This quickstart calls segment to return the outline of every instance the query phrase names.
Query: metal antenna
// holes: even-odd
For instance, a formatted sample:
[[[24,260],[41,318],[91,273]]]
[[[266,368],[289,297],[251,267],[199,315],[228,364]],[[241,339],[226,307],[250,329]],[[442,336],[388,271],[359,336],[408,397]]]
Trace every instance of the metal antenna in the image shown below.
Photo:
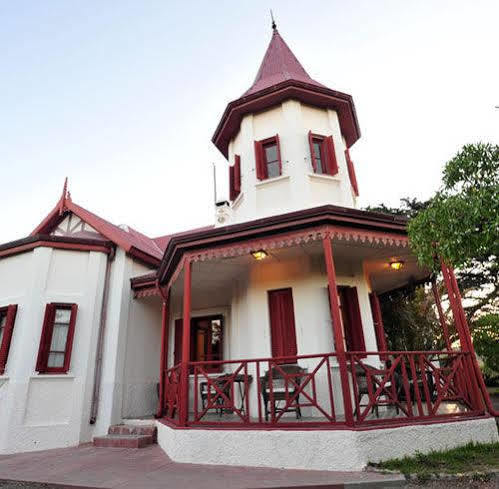
[[[274,18],[272,9],[270,9],[270,12],[272,24],[272,28],[274,31],[278,29],[277,28],[276,23]]]
[[[213,176],[214,194],[214,200],[215,206],[217,203],[217,194],[216,175],[216,165],[213,161],[212,165],[213,169]]]

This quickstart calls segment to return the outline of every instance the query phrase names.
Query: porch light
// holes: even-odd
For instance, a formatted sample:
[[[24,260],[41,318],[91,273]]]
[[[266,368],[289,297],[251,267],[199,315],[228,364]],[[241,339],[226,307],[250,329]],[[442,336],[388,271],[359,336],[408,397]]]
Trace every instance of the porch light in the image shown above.
[[[389,266],[393,269],[395,270],[399,270],[404,266],[404,262],[400,260],[401,261],[393,261],[389,262]]]
[[[262,260],[266,258],[268,255],[266,251],[262,250],[258,250],[256,251],[252,251],[251,253],[255,260]]]

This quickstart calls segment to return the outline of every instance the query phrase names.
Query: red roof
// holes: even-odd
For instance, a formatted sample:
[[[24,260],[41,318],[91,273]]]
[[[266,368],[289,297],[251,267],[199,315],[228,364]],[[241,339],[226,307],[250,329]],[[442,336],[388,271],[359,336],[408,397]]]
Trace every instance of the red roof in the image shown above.
[[[163,250],[153,239],[148,237],[136,230],[127,226],[123,228],[113,224],[82,207],[74,203],[68,195],[63,195],[56,206],[48,215],[32,232],[31,236],[38,234],[49,234],[64,218],[65,213],[71,212],[87,223],[106,238],[114,243],[132,255],[136,252],[143,254],[152,259],[153,264],[158,264],[163,255]]]
[[[172,238],[182,236],[188,236],[189,234],[207,230],[214,228],[215,226],[212,225],[196,228],[189,230],[153,238],[153,240],[158,247],[164,252]]]
[[[235,137],[239,130],[241,121],[245,114],[260,112],[290,99],[296,99],[308,105],[331,109],[337,112],[342,133],[345,138],[347,147],[351,147],[360,137],[360,130],[352,97],[345,93],[330,89],[311,78],[297,59],[276,29],[274,29],[272,37],[254,82],[250,88],[239,98],[228,104],[211,140],[227,159],[230,140]]]
[[[276,29],[274,28],[272,37],[259,69],[253,84],[242,96],[246,96],[288,80],[294,80],[322,87],[324,86],[311,78],[300,63]]]

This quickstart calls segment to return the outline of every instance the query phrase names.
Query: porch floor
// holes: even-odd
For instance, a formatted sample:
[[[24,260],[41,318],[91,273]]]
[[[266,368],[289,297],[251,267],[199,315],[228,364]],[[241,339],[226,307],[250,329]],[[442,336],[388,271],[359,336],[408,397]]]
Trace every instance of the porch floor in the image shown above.
[[[182,464],[172,462],[159,446],[155,445],[142,449],[97,448],[87,445],[78,447],[10,455],[0,457],[0,480],[35,482],[81,489],[107,488],[134,489],[176,489],[182,487],[190,487],[200,489],[218,489],[230,485],[230,489],[255,488],[325,487],[329,489],[342,488],[347,484],[398,481],[404,481],[402,476],[392,475],[388,476],[370,472],[342,472],[314,471]]]
[[[393,406],[380,406],[377,413],[371,412],[366,416],[366,421],[396,419],[403,419],[406,417],[401,410],[397,415],[396,410]],[[210,409],[202,418],[202,423],[213,423],[214,426],[221,422],[232,422],[236,423],[241,422],[241,418],[236,414],[229,412],[225,412],[221,415]],[[325,423],[329,420],[324,416],[303,416],[297,420],[295,413],[284,413],[280,419],[283,422],[296,422],[305,424],[310,423]],[[466,409],[462,404],[454,402],[442,402],[437,411],[436,415],[448,415],[466,412]],[[344,415],[336,415],[337,422],[344,422]],[[251,423],[258,423],[258,418],[250,417]],[[422,405],[423,411],[426,415],[428,411],[426,405]],[[414,413],[417,413],[417,406],[415,403],[412,408]],[[190,419],[193,419],[193,413],[190,413]],[[365,408],[361,407],[361,412]]]

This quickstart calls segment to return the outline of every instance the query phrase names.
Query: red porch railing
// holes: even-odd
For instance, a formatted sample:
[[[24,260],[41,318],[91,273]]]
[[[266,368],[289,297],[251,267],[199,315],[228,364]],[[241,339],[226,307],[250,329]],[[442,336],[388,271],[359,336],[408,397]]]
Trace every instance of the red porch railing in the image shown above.
[[[173,423],[178,424],[178,420],[180,403],[181,398],[180,393],[180,377],[181,365],[179,364],[166,370],[164,374],[165,378],[164,397],[162,401],[163,403],[163,409],[164,417]]]
[[[189,362],[190,378],[187,398],[179,398],[180,364],[166,371],[164,410],[167,419],[177,424],[180,402],[188,402],[189,406],[187,424],[193,426],[300,427],[334,427],[346,424],[344,405],[342,384],[335,353],[303,356],[200,362]],[[353,409],[354,427],[385,423],[411,423],[425,420],[484,414],[482,400],[475,397],[476,379],[469,365],[471,360],[469,352],[400,352],[388,351],[384,352],[346,352],[349,387]],[[213,365],[219,365],[224,374],[213,374]]]

